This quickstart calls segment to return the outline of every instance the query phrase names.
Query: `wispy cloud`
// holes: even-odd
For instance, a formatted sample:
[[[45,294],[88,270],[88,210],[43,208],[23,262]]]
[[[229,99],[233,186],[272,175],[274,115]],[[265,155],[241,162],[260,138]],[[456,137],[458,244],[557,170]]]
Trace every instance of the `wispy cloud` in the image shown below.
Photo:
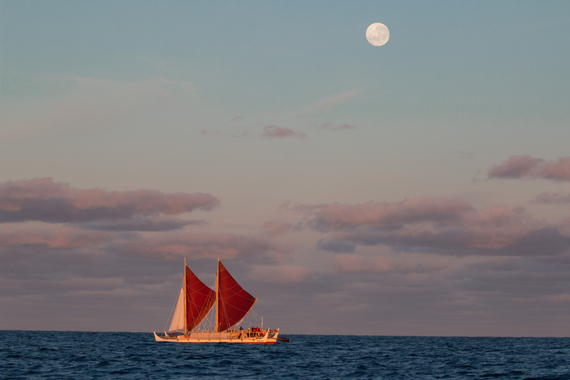
[[[328,109],[332,108],[338,104],[343,102],[357,95],[363,91],[360,89],[356,89],[343,93],[330,96],[324,99],[319,100],[315,102],[310,105],[299,110],[294,115],[298,117],[303,117],[309,115],[319,113]]]
[[[233,122],[245,119],[245,117],[241,116],[237,115],[239,116],[236,116],[230,119],[229,122]]]
[[[264,127],[264,131],[261,137],[272,138],[290,138],[305,139],[308,137],[304,133],[295,131],[292,129],[275,125],[271,125]]]
[[[559,204],[570,203],[570,194],[568,195],[563,195],[556,193],[554,193],[544,192],[536,196],[536,198],[530,203],[545,204]]]
[[[261,229],[262,234],[268,237],[275,237],[291,230],[294,226],[290,223],[285,223],[274,221],[269,221],[264,223]]]
[[[494,165],[488,172],[488,178],[508,178],[517,179],[521,178],[536,179],[544,179],[556,181],[570,181],[570,157],[560,157],[555,161],[547,161],[541,158],[534,158],[528,155],[522,155],[518,156],[514,155],[499,165]]]
[[[48,134],[66,131],[83,124],[93,117],[93,112],[85,107],[63,107],[57,111],[49,114],[2,126],[2,132],[0,132],[0,142],[10,141],[36,137]]]
[[[209,233],[168,233],[170,234],[146,237],[122,243],[115,248],[117,253],[124,256],[133,257],[160,258],[173,259],[187,256],[192,259],[207,258],[213,259],[218,257],[232,259],[240,257],[257,257],[272,253],[283,254],[289,253],[293,250],[290,246],[267,239],[234,234],[222,233],[215,234]]]
[[[355,125],[347,124],[339,124],[331,122],[327,122],[320,125],[318,128],[324,130],[338,131],[343,130],[349,130],[359,128]]]
[[[202,136],[209,137],[223,137],[240,138],[244,138],[251,137],[254,135],[249,131],[242,131],[238,133],[233,132],[219,131],[220,130],[209,131],[205,129],[203,129],[198,133]]]
[[[120,82],[103,79],[75,76],[51,78],[55,82],[60,81],[73,84],[73,92],[49,100],[51,106],[34,111],[40,116],[29,117],[26,113],[18,120],[0,120],[0,142],[31,138],[46,135],[95,128],[102,128],[123,123],[128,119],[133,120],[168,108],[181,102],[195,99],[196,87],[192,82],[174,81],[158,77],[141,82]]]

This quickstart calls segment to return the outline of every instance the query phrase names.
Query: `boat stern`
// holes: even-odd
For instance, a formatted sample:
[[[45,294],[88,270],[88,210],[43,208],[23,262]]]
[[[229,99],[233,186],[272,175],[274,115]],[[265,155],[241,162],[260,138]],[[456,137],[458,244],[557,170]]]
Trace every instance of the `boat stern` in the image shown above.
[[[162,338],[155,333],[157,332],[153,332],[155,339],[155,341],[159,342],[162,341],[166,341],[166,339]]]

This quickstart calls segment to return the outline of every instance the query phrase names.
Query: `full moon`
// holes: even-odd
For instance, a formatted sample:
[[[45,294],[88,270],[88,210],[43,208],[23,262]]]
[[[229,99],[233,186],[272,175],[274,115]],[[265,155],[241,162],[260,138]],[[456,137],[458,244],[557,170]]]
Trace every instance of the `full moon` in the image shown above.
[[[380,23],[373,23],[367,28],[366,33],[366,37],[369,43],[375,46],[381,46],[387,43],[390,37],[390,33],[388,29],[384,24]]]

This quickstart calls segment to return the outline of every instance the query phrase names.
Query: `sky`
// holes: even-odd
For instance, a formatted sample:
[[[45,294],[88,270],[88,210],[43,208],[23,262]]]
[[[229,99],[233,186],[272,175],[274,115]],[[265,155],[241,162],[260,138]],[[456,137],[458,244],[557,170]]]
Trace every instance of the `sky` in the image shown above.
[[[96,2],[0,0],[0,329],[98,331],[162,331],[178,294],[184,261],[207,286],[214,283],[217,257],[247,291],[259,298],[254,309],[268,327],[280,327],[282,334],[327,334],[465,336],[570,336],[570,3],[565,1],[427,1],[97,1]],[[390,29],[390,41],[378,48],[365,39],[366,27],[379,21]]]

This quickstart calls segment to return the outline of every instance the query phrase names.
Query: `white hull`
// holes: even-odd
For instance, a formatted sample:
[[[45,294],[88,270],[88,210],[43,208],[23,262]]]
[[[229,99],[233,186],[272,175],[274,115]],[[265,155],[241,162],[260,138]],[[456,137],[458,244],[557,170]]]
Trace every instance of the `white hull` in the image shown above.
[[[273,345],[278,339],[279,329],[271,332],[267,331],[263,336],[250,336],[249,338],[245,332],[224,332],[220,333],[206,332],[192,332],[187,335],[180,335],[171,337],[166,335],[161,337],[154,333],[155,339],[158,342],[190,343],[231,343],[254,344],[260,344]]]

